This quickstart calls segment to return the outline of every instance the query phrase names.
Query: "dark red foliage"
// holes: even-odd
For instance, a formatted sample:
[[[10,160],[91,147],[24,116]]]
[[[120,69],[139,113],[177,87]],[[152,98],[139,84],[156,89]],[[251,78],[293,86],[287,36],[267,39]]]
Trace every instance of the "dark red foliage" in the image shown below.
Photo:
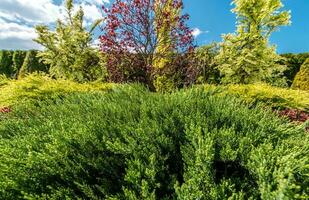
[[[7,107],[3,107],[1,108],[0,109],[0,113],[8,113],[12,111],[11,108]]]
[[[288,117],[291,121],[300,122],[307,122],[305,121],[309,120],[309,114],[305,112],[299,110],[293,109],[284,109],[286,110],[278,111],[279,116],[284,116]]]
[[[158,3],[163,6],[168,3],[166,0],[115,0],[110,8],[102,7],[106,17],[105,23],[102,28],[102,34],[100,37],[100,47],[103,54],[107,55],[108,61],[107,67],[110,80],[114,82],[125,82],[136,81],[151,84],[152,79],[155,72],[153,66],[155,56],[165,57],[168,54],[157,55],[156,51],[159,43],[158,38],[158,33],[167,22],[175,25],[171,27],[170,33],[171,41],[169,44],[168,52],[172,49],[175,53],[170,64],[171,68],[175,67],[175,64],[180,62],[179,59],[189,55],[194,50],[192,30],[187,27],[186,22],[189,18],[188,14],[175,17],[170,17],[173,12],[167,11],[157,12],[157,7]],[[176,9],[182,9],[183,5],[182,0],[172,0],[172,6]],[[183,63],[179,66],[184,67],[180,71],[187,73],[192,72],[187,65],[185,67]],[[186,77],[190,77],[190,75],[183,75]]]

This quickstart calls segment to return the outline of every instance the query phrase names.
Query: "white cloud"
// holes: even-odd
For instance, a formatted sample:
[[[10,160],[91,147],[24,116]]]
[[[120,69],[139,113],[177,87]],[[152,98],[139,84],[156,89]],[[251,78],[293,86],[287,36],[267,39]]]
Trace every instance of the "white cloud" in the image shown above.
[[[33,27],[28,27],[30,26],[9,22],[10,23],[3,21],[5,20],[0,19],[0,45],[1,49],[41,49],[42,47],[38,44],[37,44],[32,40],[37,36]]]
[[[39,24],[44,24],[48,25],[53,26],[55,21],[59,18],[62,19],[64,18],[64,4],[65,0],[63,0],[60,5],[55,3],[55,0],[0,0],[0,49],[25,49],[40,48],[40,46],[31,41],[37,36],[33,27]],[[109,0],[75,0],[75,8],[78,9],[80,5],[83,8],[85,16],[85,24],[89,25],[96,20],[102,17],[101,11],[101,6],[106,3],[109,3]]]
[[[99,6],[107,3],[111,3],[110,2],[109,0],[84,0],[84,2],[88,2],[87,3],[99,5]]]
[[[85,17],[86,20],[92,22],[93,22],[98,19],[102,18],[102,15],[99,9],[96,5],[92,4],[88,4],[82,3],[81,5],[84,11]]]
[[[1,0],[0,14],[1,12],[4,19],[18,21],[23,21],[27,23],[49,23],[54,21],[59,16],[60,12],[60,6],[54,4],[52,0],[35,0],[37,1],[29,0]]]
[[[25,25],[20,25],[16,23],[6,23],[0,22],[0,40],[11,38],[26,39],[24,40],[33,39],[36,37],[36,34],[33,28]]]
[[[203,31],[198,28],[194,28],[192,32],[193,36],[196,37],[197,37],[202,34],[208,33],[210,31]]]

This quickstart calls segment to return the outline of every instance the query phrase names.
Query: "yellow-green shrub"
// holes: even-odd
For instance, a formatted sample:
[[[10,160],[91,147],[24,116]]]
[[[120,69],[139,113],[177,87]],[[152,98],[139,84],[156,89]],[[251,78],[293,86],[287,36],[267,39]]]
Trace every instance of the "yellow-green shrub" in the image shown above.
[[[238,85],[218,86],[220,91],[225,94],[231,94],[243,100],[247,103],[253,105],[260,103],[263,103],[272,107],[273,108],[288,108],[299,109],[305,111],[309,111],[309,93],[305,91],[296,90],[276,87],[270,86],[266,84],[250,84],[248,85]],[[217,86],[211,86],[207,85],[206,88],[208,89]]]
[[[292,87],[293,88],[309,91],[309,57],[301,67],[299,72],[297,74],[293,82]]]
[[[18,80],[8,80],[0,77],[0,106],[7,106],[22,102],[31,99],[35,99],[50,98],[59,96],[75,92],[100,91],[105,91],[111,89],[115,84],[97,82],[87,83],[82,84],[71,81],[65,80],[55,80],[45,75],[32,74],[22,79]]]

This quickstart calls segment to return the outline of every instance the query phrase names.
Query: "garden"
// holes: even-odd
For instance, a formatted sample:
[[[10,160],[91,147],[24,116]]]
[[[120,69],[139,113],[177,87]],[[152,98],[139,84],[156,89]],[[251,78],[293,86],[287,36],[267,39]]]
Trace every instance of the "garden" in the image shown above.
[[[191,28],[187,24],[190,16],[183,13],[184,5],[181,0],[116,0],[101,9],[105,19],[98,19],[88,30],[83,24],[85,14],[82,8],[75,8],[73,0],[65,0],[66,18],[57,20],[55,31],[46,25],[35,26],[37,37],[34,41],[43,46],[44,50],[0,50],[0,199],[10,200],[25,199],[92,199],[124,200],[274,200],[309,199],[309,53],[294,53],[278,54],[275,46],[270,44],[269,38],[278,28],[291,24],[291,13],[285,10],[281,0],[232,0],[237,22],[235,32],[223,35],[221,42],[200,46],[195,45]],[[94,32],[100,29],[99,48],[92,46]]]

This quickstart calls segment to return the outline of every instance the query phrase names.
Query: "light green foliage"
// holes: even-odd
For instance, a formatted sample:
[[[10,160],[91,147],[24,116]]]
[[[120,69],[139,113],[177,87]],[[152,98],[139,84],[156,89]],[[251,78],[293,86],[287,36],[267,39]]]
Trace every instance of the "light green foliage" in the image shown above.
[[[55,31],[50,31],[48,26],[37,26],[36,30],[39,36],[35,41],[44,46],[46,50],[38,54],[45,63],[50,65],[50,73],[57,78],[64,78],[83,82],[81,81],[104,79],[106,74],[104,64],[102,60],[98,49],[91,47],[92,33],[101,22],[101,20],[96,21],[89,32],[83,27],[84,13],[81,7],[73,16],[73,11],[74,9],[72,0],[66,0],[66,10],[67,14],[65,22],[58,20],[57,22]]]
[[[0,199],[8,199],[122,199],[199,199],[203,200],[248,199],[308,199],[309,135],[304,132],[303,127],[290,124],[285,120],[277,118],[274,114],[261,108],[251,109],[236,99],[228,96],[218,96],[216,90],[192,89],[170,94],[150,93],[140,86],[116,86],[108,93],[77,93],[49,100],[13,107],[13,113],[0,115]]]
[[[18,73],[18,79],[25,77],[28,73],[29,74],[36,72],[47,72],[48,70],[48,66],[40,61],[38,57],[37,56],[39,52],[40,51],[34,50],[29,50],[31,51],[27,51],[24,61]]]
[[[228,34],[223,36],[223,41],[221,45],[220,53],[217,57],[220,72],[224,76],[222,80],[223,83],[245,83],[245,84],[263,81],[270,82],[275,85],[285,85],[285,81],[281,78],[286,66],[279,64],[282,59],[279,55],[276,54],[275,46],[269,46],[268,40],[272,32],[276,30],[281,26],[288,25],[290,22],[290,15],[288,11],[283,11],[279,10],[283,7],[281,0],[234,0],[235,7],[232,11],[237,15],[237,30],[235,34]]]
[[[13,74],[13,70],[12,65],[13,64],[12,59],[13,55],[13,51],[5,50],[1,50],[0,53],[0,74],[5,75],[8,77],[9,77]]]
[[[76,92],[84,92],[103,91],[107,91],[111,89],[115,84],[92,83],[82,84],[77,83],[67,80],[55,80],[45,75],[32,74],[22,79],[18,80],[9,80],[5,78],[0,78],[0,107],[9,106],[17,104],[21,104],[30,100],[34,100],[54,98],[68,94]]]
[[[207,91],[212,88],[216,88],[222,94],[227,94],[232,95],[244,101],[249,105],[254,106],[261,103],[276,109],[283,109],[287,108],[296,109],[309,112],[309,93],[305,91],[296,90],[283,88],[275,87],[265,84],[249,84],[247,85],[239,85],[217,86],[213,86],[209,85],[205,86]]]
[[[293,82],[292,88],[298,89],[305,90],[309,92],[309,58],[307,58],[307,59],[303,64],[300,69],[300,70],[297,74]]]

